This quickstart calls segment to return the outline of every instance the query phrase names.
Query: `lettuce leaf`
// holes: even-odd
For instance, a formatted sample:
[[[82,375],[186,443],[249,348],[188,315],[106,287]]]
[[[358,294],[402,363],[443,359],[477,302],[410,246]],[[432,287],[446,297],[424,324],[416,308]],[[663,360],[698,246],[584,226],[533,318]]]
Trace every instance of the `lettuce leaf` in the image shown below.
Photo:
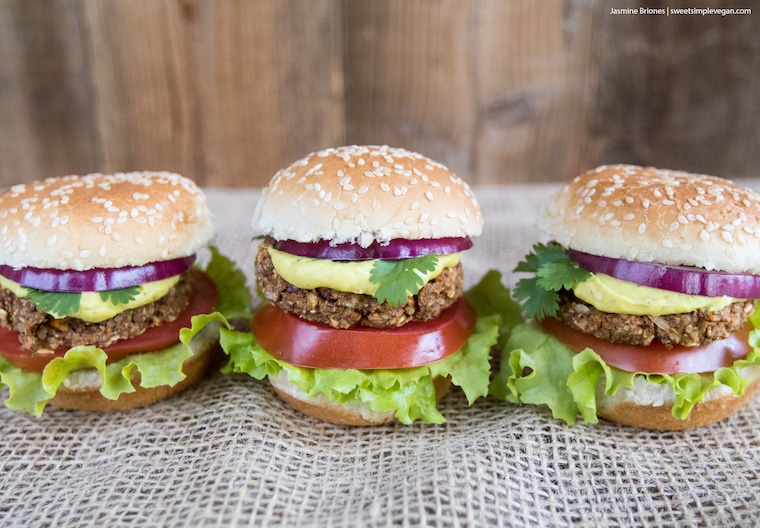
[[[442,423],[446,420],[437,409],[433,379],[439,376],[450,376],[453,384],[461,387],[470,405],[479,398],[487,396],[490,379],[490,353],[498,338],[500,329],[507,334],[519,316],[519,308],[502,285],[499,272],[490,272],[465,296],[476,311],[478,317],[475,330],[461,350],[432,364],[414,368],[366,370],[346,369],[314,369],[295,366],[272,356],[259,345],[251,334],[225,329],[221,330],[220,345],[230,357],[222,372],[246,373],[259,381],[267,376],[276,377],[284,370],[290,382],[311,397],[321,394],[339,404],[363,402],[376,412],[395,411],[395,418],[407,425],[418,419],[428,423]]]
[[[720,386],[728,386],[736,397],[741,396],[749,382],[743,375],[744,368],[760,365],[760,330],[757,330],[760,317],[757,310],[751,319],[756,329],[750,333],[750,343],[754,349],[745,358],[709,374],[676,374],[629,372],[607,365],[601,357],[589,348],[577,353],[546,332],[535,322],[524,323],[514,327],[502,355],[500,369],[492,381],[490,392],[496,397],[509,402],[548,406],[555,418],[564,420],[568,424],[575,424],[579,414],[586,423],[597,423],[596,404],[597,385],[603,380],[604,386],[599,389],[611,396],[623,387],[633,387],[636,377],[643,377],[650,382],[669,386],[675,396],[671,412],[673,417],[680,420],[687,419],[694,405],[703,401],[708,391]]]
[[[214,245],[209,246],[211,258],[205,269],[206,274],[210,277],[217,286],[219,294],[216,310],[221,313],[228,319],[239,318],[250,319],[252,315],[252,295],[246,283],[246,277],[243,271],[237,267],[233,261],[221,253]]]
[[[251,297],[246,285],[244,274],[235,268],[231,261],[212,246],[210,259],[206,272],[219,288],[219,300],[216,311],[210,314],[198,314],[191,319],[191,327],[181,329],[178,343],[162,351],[130,355],[115,363],[106,364],[107,354],[100,348],[93,346],[80,346],[70,349],[64,356],[51,360],[42,372],[26,371],[13,365],[0,355],[0,388],[7,385],[10,396],[4,401],[7,407],[14,410],[25,410],[33,416],[41,416],[48,401],[55,396],[58,389],[71,372],[84,369],[93,369],[99,373],[101,384],[100,394],[110,399],[116,399],[122,394],[136,391],[131,380],[139,371],[141,379],[140,386],[149,388],[165,385],[173,386],[185,378],[182,368],[183,362],[193,354],[189,342],[208,325],[218,325],[223,328],[230,328],[229,319],[250,313]]]

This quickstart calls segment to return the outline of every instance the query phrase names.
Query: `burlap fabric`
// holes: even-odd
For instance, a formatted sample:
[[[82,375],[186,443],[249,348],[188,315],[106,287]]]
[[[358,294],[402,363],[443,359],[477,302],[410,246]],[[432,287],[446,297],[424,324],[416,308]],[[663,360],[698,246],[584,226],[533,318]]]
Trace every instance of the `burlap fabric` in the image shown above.
[[[553,419],[544,408],[514,407],[487,398],[468,408],[461,392],[452,392],[440,402],[447,424],[353,428],[320,423],[284,406],[267,385],[242,375],[213,374],[186,393],[145,409],[108,415],[47,409],[40,420],[2,408],[0,446],[0,526],[524,526],[760,526],[760,401],[718,425],[690,432],[669,433],[651,432],[605,423],[569,427]],[[509,286],[515,283],[509,272],[535,240],[534,218],[552,186],[520,186],[504,188],[475,188],[488,222],[484,234],[463,260],[470,285],[489,268],[501,269]],[[257,191],[208,190],[216,219],[219,247],[249,271],[255,254],[248,220],[258,195]]]

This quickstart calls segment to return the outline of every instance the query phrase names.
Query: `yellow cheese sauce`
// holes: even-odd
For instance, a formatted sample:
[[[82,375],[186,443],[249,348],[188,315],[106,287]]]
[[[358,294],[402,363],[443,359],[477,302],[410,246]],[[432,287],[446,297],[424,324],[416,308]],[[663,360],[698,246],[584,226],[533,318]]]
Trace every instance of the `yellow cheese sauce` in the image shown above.
[[[728,296],[712,297],[685,294],[639,285],[603,274],[593,274],[591,278],[584,282],[575,285],[572,290],[578,298],[588,303],[602,312],[660,316],[668,314],[685,313],[701,309],[708,311],[717,311],[739,300]]]
[[[179,280],[179,275],[165,279],[148,283],[138,286],[138,293],[132,301],[122,304],[115,305],[109,301],[102,301],[99,292],[82,292],[81,294],[79,310],[72,314],[61,315],[57,314],[50,314],[57,318],[61,318],[66,315],[92,323],[97,323],[113,317],[119,313],[151,303],[163,297]],[[29,289],[4,277],[0,276],[0,286],[10,290],[18,297],[26,297]]]
[[[281,277],[289,283],[301,289],[310,289],[325,287],[351,293],[373,295],[380,285],[370,281],[370,276],[375,260],[357,261],[333,261],[292,255],[269,247],[268,249],[274,268]],[[437,267],[431,273],[418,273],[426,283],[438,276],[444,268],[455,266],[460,262],[461,252],[445,255],[439,255]]]

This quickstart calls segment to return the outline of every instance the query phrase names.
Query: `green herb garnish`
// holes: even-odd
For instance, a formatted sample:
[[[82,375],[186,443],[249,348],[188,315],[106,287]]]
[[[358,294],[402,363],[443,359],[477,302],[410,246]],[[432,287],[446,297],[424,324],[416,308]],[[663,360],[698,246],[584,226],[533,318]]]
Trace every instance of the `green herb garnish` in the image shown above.
[[[59,318],[67,317],[78,312],[80,307],[81,293],[57,292],[52,292],[29,288],[26,297],[33,302],[39,310]]]
[[[585,281],[591,277],[592,273],[581,267],[571,259],[560,245],[555,243],[544,244],[540,243],[534,245],[532,250],[523,261],[519,262],[514,271],[535,273],[534,277],[520,279],[514,289],[514,295],[517,300],[524,301],[522,307],[526,317],[541,320],[547,316],[553,316],[557,313],[559,306],[559,296],[558,292],[564,289],[571,289],[574,285]]]
[[[110,301],[112,305],[127,304],[137,298],[139,291],[139,286],[134,286],[121,289],[111,290],[99,292],[100,298],[105,302]]]
[[[416,295],[426,282],[420,274],[425,274],[435,270],[438,263],[438,255],[433,253],[425,256],[399,260],[375,260],[370,276],[370,282],[380,285],[374,295],[378,302],[387,302],[393,306],[406,305],[409,294]]]

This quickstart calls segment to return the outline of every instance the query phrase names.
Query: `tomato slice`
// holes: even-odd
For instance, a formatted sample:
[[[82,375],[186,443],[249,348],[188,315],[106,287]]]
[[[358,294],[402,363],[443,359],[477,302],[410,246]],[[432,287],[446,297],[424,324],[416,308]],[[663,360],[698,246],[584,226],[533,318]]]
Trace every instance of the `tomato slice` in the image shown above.
[[[555,318],[546,317],[539,323],[543,328],[572,350],[580,351],[588,347],[595,351],[607,364],[629,372],[662,373],[666,374],[687,373],[702,373],[713,372],[722,367],[731,366],[736,360],[744,358],[753,349],[748,341],[748,334],[754,327],[749,323],[726,339],[714,341],[697,347],[675,346],[668,348],[657,340],[648,346],[614,343],[586,334],[570,327]]]
[[[155,327],[150,328],[141,334],[129,339],[122,340],[103,348],[108,356],[107,363],[116,362],[131,354],[151,352],[168,348],[179,341],[179,332],[182,328],[191,327],[191,316],[213,312],[218,296],[216,285],[204,272],[197,269],[191,269],[192,279],[194,283],[195,292],[187,307],[174,321]],[[0,355],[4,356],[10,363],[25,370],[41,372],[52,359],[63,356],[68,349],[57,350],[50,353],[39,354],[24,348],[20,345],[18,332],[0,327]]]
[[[472,333],[476,322],[475,310],[465,301],[460,299],[433,320],[423,322],[413,321],[399,328],[385,329],[362,327],[339,329],[305,320],[284,311],[270,304],[266,304],[257,312],[252,321],[252,333],[262,347],[276,358],[301,367],[328,369],[395,369],[421,366],[435,362],[461,349]]]

